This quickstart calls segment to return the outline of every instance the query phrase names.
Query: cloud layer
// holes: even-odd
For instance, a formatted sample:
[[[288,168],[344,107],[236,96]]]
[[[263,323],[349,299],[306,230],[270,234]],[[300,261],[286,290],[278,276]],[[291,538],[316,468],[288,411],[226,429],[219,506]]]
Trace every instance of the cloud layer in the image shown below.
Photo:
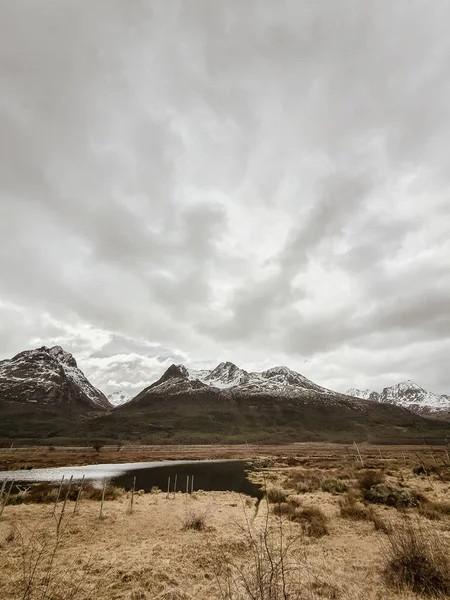
[[[450,104],[450,5],[444,0],[363,3],[356,0],[276,3],[266,0],[216,2],[99,0],[88,6],[72,0],[57,5],[49,0],[3,2],[0,33],[0,359],[34,345],[60,343],[73,352],[92,381],[108,393],[120,388],[132,393],[152,381],[173,361],[204,367],[228,359],[250,369],[284,363],[322,384],[342,391],[353,385],[377,389],[408,377],[438,393],[450,393],[450,377],[447,366],[450,347],[450,122],[447,115]]]

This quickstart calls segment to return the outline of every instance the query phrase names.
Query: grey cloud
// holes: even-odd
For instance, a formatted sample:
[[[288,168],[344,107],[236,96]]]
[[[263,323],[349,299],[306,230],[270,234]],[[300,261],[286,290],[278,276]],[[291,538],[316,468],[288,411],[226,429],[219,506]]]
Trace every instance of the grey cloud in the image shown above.
[[[173,362],[182,362],[186,360],[186,356],[175,350],[170,349],[155,343],[150,343],[146,341],[133,338],[129,338],[113,333],[107,343],[97,350],[90,353],[90,358],[109,358],[117,355],[136,354],[144,355],[151,358],[155,358],[161,362],[169,360]]]
[[[335,4],[322,0],[312,3],[231,0],[227,3],[142,1],[99,0],[88,6],[69,0],[57,8],[48,0],[29,2],[1,2],[0,36],[0,352],[6,357],[34,341],[59,340],[76,352],[97,385],[137,384],[159,374],[166,361],[204,363],[222,358],[255,365],[271,360],[297,368],[326,385],[354,385],[356,368],[360,384],[423,373],[424,382],[450,388],[446,365],[450,263],[448,120],[450,63],[449,6],[444,0],[364,3],[351,0]]]

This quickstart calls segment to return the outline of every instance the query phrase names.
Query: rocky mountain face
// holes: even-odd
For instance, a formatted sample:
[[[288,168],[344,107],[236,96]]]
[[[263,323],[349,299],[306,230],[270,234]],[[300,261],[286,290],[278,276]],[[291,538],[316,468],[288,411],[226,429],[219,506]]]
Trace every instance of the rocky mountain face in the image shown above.
[[[249,442],[274,443],[309,441],[396,443],[417,442],[424,434],[429,442],[441,441],[450,435],[450,423],[425,418],[394,402],[400,395],[408,398],[407,408],[423,400],[417,389],[408,385],[408,394],[403,387],[383,390],[383,398],[373,402],[373,393],[365,390],[363,399],[356,397],[360,392],[353,390],[351,395],[340,394],[320,386],[287,367],[276,367],[260,372],[250,372],[224,361],[212,370],[188,370],[184,365],[171,365],[159,380],[151,384],[130,401],[123,392],[113,394],[110,401],[87,380],[71,355],[58,346],[52,348],[45,347],[23,352],[11,359],[0,362],[0,438],[72,440],[128,440],[143,443],[242,443]]]
[[[49,348],[45,347],[22,352],[10,359],[0,361],[0,403],[5,407],[12,407],[20,405],[24,407],[47,408],[73,410],[84,412],[95,411],[106,411],[112,407],[105,395],[93,386],[78,367],[75,359],[71,354],[66,352],[59,346]]]
[[[108,396],[108,400],[114,407],[123,405],[124,404],[128,402],[131,398],[126,392],[122,391],[117,391],[115,392],[114,392]]]
[[[248,396],[260,394],[269,394],[275,396],[291,397],[306,392],[312,392],[330,397],[340,396],[336,393],[314,383],[298,373],[283,366],[274,368],[261,372],[248,372],[229,362],[223,362],[211,370],[189,370],[183,365],[171,365],[164,375],[156,382],[139,394],[137,398],[141,397],[147,393],[162,393],[197,392],[202,389],[220,390],[230,395]]]
[[[210,370],[188,370],[184,365],[171,365],[159,380],[150,385],[131,400],[95,422],[96,429],[101,429],[104,436],[132,437],[150,443],[276,442],[299,441],[334,441],[339,442],[366,441],[388,443],[410,442],[417,441],[417,425],[433,439],[443,439],[442,428],[450,434],[450,426],[422,418],[401,407],[337,393],[320,386],[286,367],[277,367],[261,372],[248,372],[227,361]]]
[[[353,388],[349,389],[346,393],[350,396],[367,399],[377,402],[390,404],[402,407],[408,409],[417,414],[433,417],[450,417],[450,396],[446,395],[438,395],[428,391],[409,380],[386,388],[379,393],[368,390],[360,390]]]

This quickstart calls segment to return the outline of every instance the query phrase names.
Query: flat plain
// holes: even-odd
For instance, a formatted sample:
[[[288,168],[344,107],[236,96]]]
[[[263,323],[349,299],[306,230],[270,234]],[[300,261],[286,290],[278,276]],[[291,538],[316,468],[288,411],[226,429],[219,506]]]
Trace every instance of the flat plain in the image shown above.
[[[450,592],[448,565],[450,537],[450,475],[447,447],[296,445],[274,447],[163,447],[91,450],[47,449],[2,450],[1,466],[46,466],[105,462],[147,460],[175,458],[249,458],[254,464],[250,477],[259,483],[265,494],[261,501],[231,492],[204,492],[168,494],[154,489],[152,493],[137,492],[132,499],[129,492],[111,489],[104,504],[101,518],[98,498],[82,497],[75,514],[72,496],[64,505],[64,492],[55,509],[52,494],[38,502],[17,495],[5,506],[0,521],[0,588],[4,599],[43,600],[126,600],[289,599],[410,600],[424,597],[447,598]]]

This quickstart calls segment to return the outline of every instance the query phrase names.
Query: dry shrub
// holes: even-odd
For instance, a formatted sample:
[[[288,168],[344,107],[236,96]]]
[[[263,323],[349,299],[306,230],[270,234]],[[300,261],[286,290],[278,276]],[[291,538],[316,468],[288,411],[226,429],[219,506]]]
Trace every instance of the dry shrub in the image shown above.
[[[59,486],[53,482],[42,482],[44,483],[32,484],[26,490],[10,496],[9,504],[35,503],[54,503],[57,497]],[[61,488],[59,498],[61,500],[67,497],[68,501],[75,501],[78,495],[81,483],[73,483],[72,485],[64,484]],[[96,487],[92,484],[87,482],[83,484],[82,493],[83,498],[94,500],[101,500],[103,491],[101,487]],[[108,484],[105,489],[105,500],[115,500],[123,494],[124,490],[115,486]]]
[[[432,501],[424,498],[420,503],[419,508],[419,514],[425,518],[432,520],[441,520],[443,516],[450,516],[450,503],[444,503]]]
[[[299,508],[299,502],[295,499],[288,498],[287,502],[280,503],[274,506],[273,513],[280,518],[286,517],[290,521],[300,524],[304,534],[310,537],[319,538],[328,534],[328,519],[321,509],[317,507],[309,507]]]
[[[304,507],[306,508],[296,510],[292,520],[301,524],[304,533],[310,537],[319,538],[329,533],[327,524],[328,520],[326,516],[320,508],[316,507]]]
[[[273,486],[266,489],[266,495],[268,502],[274,504],[278,504],[286,502],[287,497],[286,492],[282,489],[278,487]]]
[[[86,499],[94,500],[98,500],[98,501],[102,499],[103,489],[100,487],[96,487],[89,483],[88,483],[83,486],[82,497]],[[125,490],[121,488],[108,484],[107,484],[105,489],[105,493],[104,500],[115,500],[124,494]],[[78,487],[75,487],[71,493],[70,499],[75,500],[78,493]]]
[[[406,508],[418,507],[420,503],[424,498],[421,494],[412,490],[395,488],[384,483],[380,483],[372,486],[370,489],[366,489],[363,491],[364,499],[369,502],[377,504],[383,504],[395,507],[399,509]]]
[[[380,515],[375,511],[373,509],[369,509],[368,513],[368,517],[373,524],[375,530],[383,533],[388,534],[392,532],[392,526],[390,522],[386,520]]]
[[[185,516],[182,525],[182,530],[185,531],[191,530],[196,531],[204,531],[206,528],[206,515],[203,513],[192,512],[188,512]]]
[[[346,482],[341,479],[332,477],[330,478],[326,478],[322,480],[321,487],[322,491],[331,493],[335,495],[347,492],[349,488]]]
[[[339,588],[334,584],[318,580],[312,583],[311,586],[313,593],[322,598],[325,598],[329,600],[338,600],[341,596],[341,592]]]
[[[50,482],[45,482],[43,483],[33,484],[27,489],[26,493],[20,494],[21,493],[15,495],[14,500],[10,500],[11,503],[47,503],[54,502],[56,499],[58,491],[58,486]]]
[[[401,589],[409,588],[416,593],[429,596],[446,597],[450,594],[450,548],[448,542],[431,530],[413,526],[411,522],[407,523],[393,529],[388,535],[388,543],[385,550],[386,556],[385,577],[387,582],[392,586]]]
[[[268,518],[261,529],[254,524],[247,521],[247,526],[244,530],[245,544],[247,550],[245,562],[235,560],[234,555],[224,552],[218,561],[216,556],[214,562],[221,600],[285,600],[303,600],[311,597],[310,580],[310,567],[305,563],[304,554],[299,547],[303,536],[293,535],[291,531],[286,531],[281,520],[277,520],[275,524]]]
[[[286,502],[282,502],[273,506],[273,514],[279,517],[286,516],[290,519],[291,515],[295,513],[295,507],[293,507],[290,503]]]
[[[366,470],[359,472],[357,476],[359,487],[363,490],[370,490],[374,486],[383,483],[385,479],[384,473],[381,470],[367,469]]]
[[[83,598],[97,598],[97,592],[107,576],[109,569],[103,569],[100,577],[98,569],[94,569],[90,563],[76,557],[73,562],[60,558],[60,550],[66,534],[64,530],[59,528],[39,530],[20,529],[15,527],[15,537],[20,546],[22,565],[20,577],[15,585],[16,596],[22,600],[75,600]],[[90,578],[91,574],[96,576]]]
[[[360,502],[358,500],[354,494],[348,493],[344,497],[340,499],[339,503],[340,509],[340,513],[341,517],[354,520],[369,520],[370,514],[367,508]]]
[[[16,537],[16,531],[13,527],[7,534],[5,537],[5,541],[9,543],[15,541]]]
[[[323,477],[321,471],[310,469],[292,469],[289,474],[288,484],[300,493],[306,493],[319,490],[321,487]]]

